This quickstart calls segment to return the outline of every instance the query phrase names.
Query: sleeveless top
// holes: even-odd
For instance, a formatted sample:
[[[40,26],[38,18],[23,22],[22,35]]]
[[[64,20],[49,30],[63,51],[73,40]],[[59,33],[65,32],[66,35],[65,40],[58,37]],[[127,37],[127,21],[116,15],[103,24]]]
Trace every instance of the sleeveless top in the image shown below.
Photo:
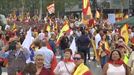
[[[111,64],[108,64],[108,66],[107,75],[126,75],[126,72],[124,67],[122,63],[122,65],[117,67]]]

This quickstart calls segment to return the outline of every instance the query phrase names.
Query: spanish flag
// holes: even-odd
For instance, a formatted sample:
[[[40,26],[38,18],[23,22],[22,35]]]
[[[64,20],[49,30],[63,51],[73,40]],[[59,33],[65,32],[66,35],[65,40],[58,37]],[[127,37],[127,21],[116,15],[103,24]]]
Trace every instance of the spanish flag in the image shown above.
[[[121,28],[120,33],[120,34],[125,40],[126,46],[128,44],[129,38],[128,28],[128,24],[126,24]]]
[[[97,54],[95,43],[95,42],[92,37],[90,40],[93,47],[94,55],[96,58],[96,60],[99,60],[99,58]]]
[[[98,10],[96,10],[95,18],[100,18],[100,12],[99,14]]]
[[[50,25],[47,25],[46,31],[47,30],[49,33],[51,29]]]
[[[62,36],[63,36],[64,32],[68,31],[70,28],[67,22],[62,28],[60,32],[58,37],[57,38],[57,43]]]
[[[106,40],[104,44],[105,46],[105,50],[106,54],[108,54],[109,55],[111,51],[110,52],[110,48],[109,45],[107,41]]]
[[[90,4],[90,0],[82,0],[83,7],[82,8],[83,16],[90,15],[91,15],[91,11]]]
[[[12,27],[12,30],[13,32],[16,28],[16,24],[14,23]]]

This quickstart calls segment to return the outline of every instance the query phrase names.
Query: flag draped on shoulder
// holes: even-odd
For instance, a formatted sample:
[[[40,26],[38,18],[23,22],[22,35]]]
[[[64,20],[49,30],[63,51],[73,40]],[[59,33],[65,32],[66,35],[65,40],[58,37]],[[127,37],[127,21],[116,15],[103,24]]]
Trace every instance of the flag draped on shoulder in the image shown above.
[[[120,35],[125,39],[125,43],[128,44],[129,38],[128,28],[128,24],[126,24],[121,28],[120,33]]]
[[[109,55],[111,51],[110,52],[110,48],[109,45],[107,41],[106,40],[104,44],[105,46],[105,50],[106,54],[108,54]]]
[[[55,4],[53,3],[47,6],[47,11],[48,9],[49,14],[55,13]]]
[[[90,40],[93,47],[94,54],[96,58],[96,60],[99,60],[99,58],[97,54],[95,43],[95,42],[92,37]]]

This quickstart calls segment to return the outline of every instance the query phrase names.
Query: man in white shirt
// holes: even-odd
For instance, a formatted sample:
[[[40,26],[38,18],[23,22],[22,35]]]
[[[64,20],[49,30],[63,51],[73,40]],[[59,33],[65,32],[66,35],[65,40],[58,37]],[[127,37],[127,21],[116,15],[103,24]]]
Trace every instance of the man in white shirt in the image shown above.
[[[101,42],[101,34],[100,36],[101,31],[99,31],[95,36],[95,40],[96,48],[98,48],[98,44],[100,40]]]
[[[37,54],[43,54],[45,56],[44,65],[45,68],[50,69],[51,67],[51,63],[54,55],[53,51],[47,48],[46,46],[46,42],[45,41],[41,41],[42,46],[39,50],[34,53]]]

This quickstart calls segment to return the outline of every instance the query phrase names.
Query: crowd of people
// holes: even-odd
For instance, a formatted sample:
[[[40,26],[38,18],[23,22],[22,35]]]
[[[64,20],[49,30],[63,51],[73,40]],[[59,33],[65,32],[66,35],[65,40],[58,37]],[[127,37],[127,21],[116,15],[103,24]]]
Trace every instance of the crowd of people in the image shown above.
[[[16,23],[16,19],[18,22],[22,22],[24,20],[17,20],[17,18],[22,19],[16,16],[14,20],[8,17],[7,20],[9,24],[6,25],[4,30],[0,29],[0,60],[1,58],[0,65],[2,67],[6,67],[8,75],[93,75],[93,74],[92,70],[86,65],[92,61],[97,62],[97,67],[101,67],[103,71],[102,70],[103,75],[134,75],[134,50],[133,52],[134,46],[134,27],[130,24],[128,28],[129,36],[129,41],[127,44],[125,38],[120,35],[120,29],[122,28],[117,25],[111,24],[108,22],[107,18],[95,19],[90,19],[87,24],[83,23],[81,19],[72,15],[71,16],[67,16],[63,18],[56,18],[55,16],[49,17],[50,16],[45,17],[43,21],[43,25],[38,25],[38,24],[33,26],[29,25],[18,25],[21,23]],[[33,37],[27,40],[32,40],[32,42],[26,49],[23,45],[26,38],[29,33],[28,32],[31,28],[31,34],[29,34]],[[77,46],[77,52],[73,53],[73,49],[69,48],[75,37],[76,48]],[[55,56],[57,56],[60,55],[61,57],[58,63],[53,63]],[[29,17],[24,21],[28,24],[30,24],[29,21],[31,20],[29,15]],[[93,50],[94,54],[94,56],[92,60],[91,58],[91,50]],[[69,26],[69,28],[65,28],[63,27],[67,25]],[[35,21],[37,21],[38,23],[37,16]],[[11,24],[17,24],[15,25],[9,25]],[[60,35],[61,31],[62,31],[62,35]],[[64,28],[64,32],[62,29]],[[1,71],[0,73],[2,73],[2,69]]]

